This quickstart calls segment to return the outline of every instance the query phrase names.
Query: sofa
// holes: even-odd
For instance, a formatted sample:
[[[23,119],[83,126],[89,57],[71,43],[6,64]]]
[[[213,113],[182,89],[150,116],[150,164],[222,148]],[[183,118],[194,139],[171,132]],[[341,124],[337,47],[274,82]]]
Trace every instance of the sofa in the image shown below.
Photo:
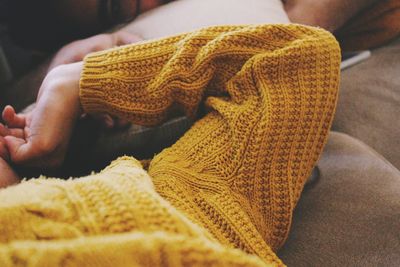
[[[386,46],[372,51],[372,56],[369,60],[342,72],[339,100],[331,134],[318,165],[320,172],[319,180],[305,189],[295,211],[291,233],[286,244],[279,253],[284,262],[291,266],[400,266],[400,148],[398,140],[400,136],[400,104],[400,80],[398,74],[400,70],[400,39]]]

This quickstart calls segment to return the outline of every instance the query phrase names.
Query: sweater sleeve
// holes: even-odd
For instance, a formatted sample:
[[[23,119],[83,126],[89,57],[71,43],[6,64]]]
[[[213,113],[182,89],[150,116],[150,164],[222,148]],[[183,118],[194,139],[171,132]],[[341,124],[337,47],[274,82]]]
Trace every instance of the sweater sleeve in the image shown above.
[[[331,34],[321,29],[296,25],[252,25],[248,26],[219,26],[152,42],[120,48],[91,55],[86,59],[81,84],[81,101],[86,112],[104,112],[129,119],[137,124],[154,125],[168,117],[169,112],[178,108],[182,110],[189,116],[194,116],[200,104],[204,104],[208,113],[195,124],[178,142],[155,157],[150,164],[149,172],[158,193],[193,221],[205,228],[220,242],[260,256],[266,263],[275,260],[272,255],[283,244],[289,232],[293,210],[298,200],[306,180],[316,163],[326,142],[335,109],[339,82],[340,48]]]
[[[194,117],[205,94],[224,94],[225,90],[225,84],[240,68],[250,56],[272,49],[269,43],[267,48],[268,35],[272,33],[268,26],[219,26],[204,29],[189,33],[163,39],[120,47],[110,50],[91,54],[85,58],[84,67],[80,83],[80,95],[81,103],[85,111],[89,113],[97,113],[104,112],[127,119],[138,124],[150,126],[160,123],[168,117],[169,113],[178,109],[184,112],[188,117]],[[286,43],[296,40],[297,34],[287,37],[291,40],[281,40]]]

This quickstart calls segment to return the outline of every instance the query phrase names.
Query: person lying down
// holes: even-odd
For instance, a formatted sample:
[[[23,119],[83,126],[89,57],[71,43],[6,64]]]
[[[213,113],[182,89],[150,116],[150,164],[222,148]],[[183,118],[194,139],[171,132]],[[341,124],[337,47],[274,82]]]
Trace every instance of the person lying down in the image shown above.
[[[41,86],[36,108],[29,115],[18,115],[9,105],[2,114],[7,125],[1,125],[1,179],[3,188],[19,180],[10,166],[35,166],[44,168],[61,164],[75,123],[82,114],[106,113],[142,125],[156,125],[167,119],[172,110],[179,109],[197,120],[193,127],[173,145],[154,157],[146,172],[140,162],[130,156],[118,158],[102,171],[85,177],[66,180],[47,177],[27,180],[0,190],[0,266],[283,266],[276,253],[288,236],[292,214],[305,182],[323,149],[334,114],[338,92],[340,49],[334,37],[322,29],[297,25],[244,25],[240,26],[217,26],[171,37],[119,47],[91,54],[82,62],[58,66],[51,70]],[[206,114],[198,115],[199,109],[206,110]]]

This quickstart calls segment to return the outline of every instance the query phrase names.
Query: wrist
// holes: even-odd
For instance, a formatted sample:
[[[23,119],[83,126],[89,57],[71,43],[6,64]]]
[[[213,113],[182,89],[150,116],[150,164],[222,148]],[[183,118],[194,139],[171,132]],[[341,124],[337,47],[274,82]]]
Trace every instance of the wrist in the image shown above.
[[[76,62],[78,63],[67,64],[58,66],[51,70],[48,76],[50,84],[45,87],[49,89],[48,95],[52,95],[55,96],[54,99],[61,99],[63,104],[59,103],[66,108],[70,109],[71,115],[78,118],[83,114],[83,110],[79,98],[79,82],[81,75],[83,67],[83,62]]]

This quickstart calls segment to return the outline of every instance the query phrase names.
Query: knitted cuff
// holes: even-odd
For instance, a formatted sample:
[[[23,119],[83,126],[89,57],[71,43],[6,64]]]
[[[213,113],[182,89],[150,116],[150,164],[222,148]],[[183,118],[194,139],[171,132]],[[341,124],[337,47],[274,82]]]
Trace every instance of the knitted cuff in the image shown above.
[[[83,110],[87,113],[100,113],[105,111],[105,106],[107,103],[106,97],[104,92],[102,89],[104,81],[105,74],[107,73],[108,67],[106,63],[108,53],[100,52],[91,54],[84,59],[84,65],[80,81],[80,99]]]

